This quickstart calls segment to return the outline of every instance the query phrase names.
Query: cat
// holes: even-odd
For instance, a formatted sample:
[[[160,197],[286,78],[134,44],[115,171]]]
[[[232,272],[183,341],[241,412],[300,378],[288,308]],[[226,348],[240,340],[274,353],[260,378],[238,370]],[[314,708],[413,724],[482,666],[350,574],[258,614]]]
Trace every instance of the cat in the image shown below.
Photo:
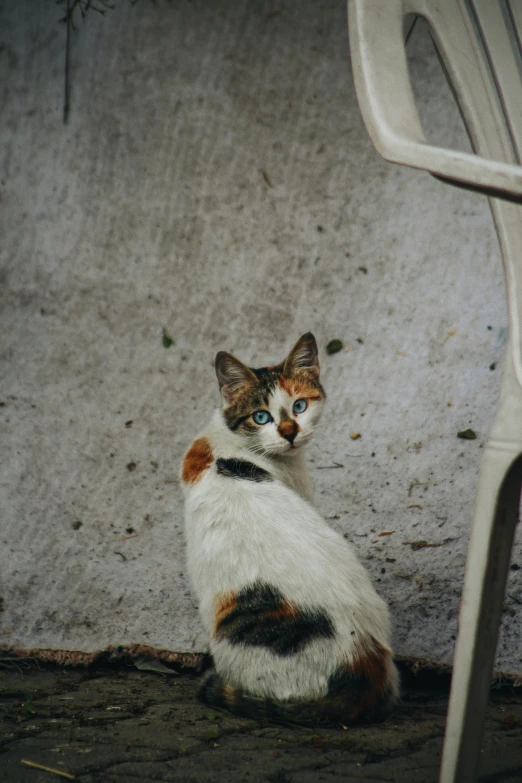
[[[205,703],[250,716],[331,724],[380,719],[387,714],[398,695],[398,675],[392,657],[388,611],[350,545],[326,523],[313,506],[312,489],[303,450],[312,437],[327,397],[320,383],[317,344],[311,332],[302,336],[281,364],[253,370],[226,351],[217,353],[215,367],[223,404],[185,454],[180,475],[185,494],[187,563],[204,625],[210,636],[210,647],[215,667],[206,677],[199,696]]]

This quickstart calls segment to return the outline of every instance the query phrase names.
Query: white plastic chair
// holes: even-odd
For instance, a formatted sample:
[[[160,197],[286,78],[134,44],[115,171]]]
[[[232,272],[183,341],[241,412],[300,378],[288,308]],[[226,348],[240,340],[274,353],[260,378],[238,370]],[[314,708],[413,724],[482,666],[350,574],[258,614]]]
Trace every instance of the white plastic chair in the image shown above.
[[[386,160],[426,170],[447,182],[488,195],[503,258],[509,313],[509,340],[499,405],[482,461],[478,494],[467,558],[440,779],[441,783],[471,783],[476,777],[485,714],[492,673],[514,532],[518,517],[522,477],[522,200],[522,145],[522,0],[348,0],[349,34],[355,86],[363,118],[375,148]],[[405,16],[416,13],[426,20],[462,114],[475,154],[435,147],[426,141],[418,115],[408,72],[403,33]]]

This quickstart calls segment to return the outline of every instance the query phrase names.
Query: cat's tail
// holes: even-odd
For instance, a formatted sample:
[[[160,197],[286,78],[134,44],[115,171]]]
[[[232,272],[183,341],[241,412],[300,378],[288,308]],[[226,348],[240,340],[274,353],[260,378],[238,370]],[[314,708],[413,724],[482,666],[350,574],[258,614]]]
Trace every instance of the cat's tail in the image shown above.
[[[384,720],[391,712],[398,696],[395,665],[390,661],[393,670],[391,678],[383,692],[377,692],[352,673],[341,672],[332,679],[326,696],[310,701],[280,701],[260,697],[226,683],[217,672],[212,671],[207,674],[199,690],[199,697],[205,704],[230,711],[235,714],[263,721],[287,724],[299,724],[312,727],[348,725],[357,722],[378,722]]]

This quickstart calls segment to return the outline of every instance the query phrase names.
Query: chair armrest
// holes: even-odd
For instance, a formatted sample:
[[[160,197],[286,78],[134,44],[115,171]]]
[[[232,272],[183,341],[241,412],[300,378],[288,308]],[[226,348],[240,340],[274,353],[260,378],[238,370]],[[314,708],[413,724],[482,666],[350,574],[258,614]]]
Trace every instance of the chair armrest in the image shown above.
[[[456,185],[520,203],[522,202],[522,167],[490,160],[480,156],[433,146],[428,143],[422,130],[409,75],[403,35],[403,22],[406,5],[400,0],[348,0],[348,28],[355,86],[362,115],[370,137],[378,152],[389,161],[428,171],[435,176]]]

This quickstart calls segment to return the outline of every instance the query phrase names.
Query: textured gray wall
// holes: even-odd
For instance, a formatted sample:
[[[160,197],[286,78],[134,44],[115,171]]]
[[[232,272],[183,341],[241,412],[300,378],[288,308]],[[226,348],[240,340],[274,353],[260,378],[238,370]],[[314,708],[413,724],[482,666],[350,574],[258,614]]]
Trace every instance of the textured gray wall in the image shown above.
[[[122,3],[103,19],[93,12],[72,37],[70,124],[62,125],[64,27],[57,22],[63,7],[25,0],[1,11],[1,319],[1,573],[5,610],[0,639],[2,646],[96,651],[111,645],[138,643],[179,651],[201,651],[207,645],[184,574],[182,506],[177,476],[181,454],[219,400],[211,362],[217,349],[228,349],[254,365],[280,359],[303,331],[314,330],[322,349],[323,378],[330,397],[320,436],[309,452],[319,508],[355,544],[392,611],[397,653],[438,662],[451,661],[464,560],[482,447],[494,412],[506,335],[506,317],[500,258],[486,200],[383,162],[371,146],[358,111],[349,65],[344,2],[311,2],[290,5],[253,2]],[[411,43],[412,67],[426,128],[435,141],[468,146],[425,30],[418,29]],[[522,571],[512,570],[498,660],[502,669],[521,671]],[[327,341],[339,337],[349,349],[329,357],[324,353]],[[455,433],[470,426],[479,434],[476,441],[459,441]],[[169,349],[162,345],[162,328],[175,340]],[[441,545],[416,549],[406,542],[424,541]],[[520,537],[513,562],[522,564]]]

